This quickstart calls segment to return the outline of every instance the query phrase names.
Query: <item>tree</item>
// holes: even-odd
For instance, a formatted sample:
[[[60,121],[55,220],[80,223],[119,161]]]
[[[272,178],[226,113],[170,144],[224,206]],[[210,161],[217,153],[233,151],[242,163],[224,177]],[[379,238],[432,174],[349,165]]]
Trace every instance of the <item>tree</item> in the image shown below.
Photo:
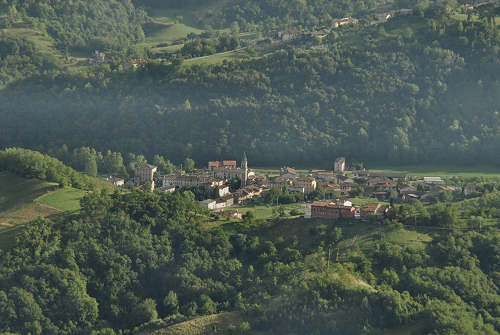
[[[177,314],[179,310],[177,294],[173,291],[169,291],[168,295],[164,298],[163,303],[165,311],[167,315],[172,315]]]
[[[240,189],[241,185],[241,179],[238,177],[236,177],[232,179],[226,184],[230,187],[230,191],[232,192],[234,192],[239,189]]]
[[[215,314],[217,310],[217,306],[214,302],[208,295],[202,294],[200,297],[201,306],[199,310],[200,314]]]
[[[98,172],[97,165],[97,163],[95,157],[89,156],[86,161],[84,170],[87,174],[91,176],[96,177]]]
[[[136,306],[133,311],[133,316],[134,324],[137,325],[154,320],[158,319],[158,314],[156,308],[156,302],[150,298],[146,298],[143,302]]]
[[[186,172],[193,172],[195,168],[195,164],[194,160],[188,157],[188,158],[185,159],[184,164],[184,168]]]
[[[163,156],[156,154],[153,159],[153,164],[157,166],[158,166],[159,172],[162,174],[168,174],[172,173],[175,169],[175,167],[169,160],[165,160]]]

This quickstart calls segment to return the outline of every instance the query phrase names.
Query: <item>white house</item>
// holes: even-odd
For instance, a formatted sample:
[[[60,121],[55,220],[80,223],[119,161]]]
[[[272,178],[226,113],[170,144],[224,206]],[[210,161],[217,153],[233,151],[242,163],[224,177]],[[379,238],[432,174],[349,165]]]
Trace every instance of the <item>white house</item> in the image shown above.
[[[226,195],[230,194],[229,186],[225,185],[221,185],[223,186],[218,186],[218,193],[219,197],[224,197]]]
[[[444,181],[440,178],[442,177],[424,177],[424,183],[429,184],[433,184],[437,185],[444,184]]]
[[[200,204],[204,207],[210,210],[212,210],[216,208],[216,201],[212,199],[208,199],[206,200],[200,201]]]

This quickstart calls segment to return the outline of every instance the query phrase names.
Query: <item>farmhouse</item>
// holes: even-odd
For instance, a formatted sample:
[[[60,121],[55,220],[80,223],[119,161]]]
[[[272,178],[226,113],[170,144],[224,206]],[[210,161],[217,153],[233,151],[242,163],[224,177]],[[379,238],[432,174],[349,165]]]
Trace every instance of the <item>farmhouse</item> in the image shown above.
[[[381,14],[376,14],[376,19],[378,22],[382,22],[382,23],[386,22],[391,18],[391,14],[387,13],[379,13]]]
[[[294,38],[299,34],[299,30],[295,29],[291,30],[287,30],[279,31],[278,34],[278,38],[284,41],[290,40]]]
[[[332,23],[332,28],[337,28],[340,26],[348,24],[357,24],[358,22],[358,20],[354,18],[350,17],[345,17],[347,18],[335,19]]]
[[[109,183],[110,183],[115,186],[119,187],[123,187],[125,183],[125,180],[122,178],[111,176],[107,179],[105,180]]]

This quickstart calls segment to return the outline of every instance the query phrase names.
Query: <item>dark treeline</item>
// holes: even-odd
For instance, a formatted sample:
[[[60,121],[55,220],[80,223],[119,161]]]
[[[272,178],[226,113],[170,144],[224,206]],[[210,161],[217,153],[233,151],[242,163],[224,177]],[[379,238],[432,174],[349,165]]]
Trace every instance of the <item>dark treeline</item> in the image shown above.
[[[430,15],[426,18],[408,17],[403,22],[416,24],[403,28],[398,18],[384,26],[347,32],[343,38],[336,32],[328,37],[327,50],[308,52],[290,48],[260,59],[216,65],[184,67],[179,60],[171,64],[149,63],[137,71],[119,72],[106,65],[96,71],[77,75],[61,74],[29,79],[11,85],[0,93],[2,131],[0,141],[6,145],[19,145],[47,150],[66,144],[70,147],[91,145],[99,150],[142,153],[148,157],[159,153],[177,163],[190,156],[204,165],[207,160],[228,157],[238,158],[244,150],[250,155],[252,164],[273,165],[290,162],[305,165],[325,161],[325,156],[344,155],[373,162],[410,163],[416,162],[499,163],[498,154],[500,121],[499,110],[500,81],[499,35],[484,21],[456,21],[445,16]],[[364,39],[362,43],[347,43],[351,39]]]
[[[239,311],[253,329],[269,334],[383,334],[386,330],[410,326],[425,334],[498,334],[500,330],[499,295],[499,233],[493,229],[484,234],[474,232],[438,234],[424,249],[407,247],[381,241],[365,252],[355,249],[340,262],[326,259],[326,250],[342,240],[342,228],[329,224],[310,229],[311,245],[302,245],[296,238],[260,237],[262,225],[249,214],[239,225],[247,233],[230,236],[221,229],[204,229],[200,223],[206,211],[192,202],[193,196],[190,192],[171,194],[136,191],[126,194],[90,194],[83,199],[80,213],[55,222],[42,218],[30,224],[20,237],[15,248],[0,253],[0,332],[26,334],[94,334],[112,335],[122,329],[121,334],[134,334],[130,330],[142,324],[162,318],[146,327],[157,327],[203,315],[226,311]]]
[[[59,159],[68,165],[79,171],[84,172],[91,176],[104,175],[112,175],[122,177],[126,177],[133,176],[134,170],[137,165],[148,163],[148,160],[141,154],[113,152],[109,150],[102,152],[90,147],[81,147],[70,150],[65,143],[61,146],[56,148],[52,148],[47,152],[51,155]],[[149,162],[157,166],[161,174],[169,174],[178,168],[175,165],[163,156],[155,154]],[[184,162],[185,168],[190,164],[185,164],[192,159],[187,158]]]

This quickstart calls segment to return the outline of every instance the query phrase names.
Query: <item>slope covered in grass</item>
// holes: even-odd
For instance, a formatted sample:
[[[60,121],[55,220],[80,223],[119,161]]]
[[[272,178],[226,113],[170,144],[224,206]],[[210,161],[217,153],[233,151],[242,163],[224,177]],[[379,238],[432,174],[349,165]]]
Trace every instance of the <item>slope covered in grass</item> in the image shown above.
[[[48,194],[41,197],[37,199],[37,203],[41,204],[63,211],[74,211],[80,209],[80,200],[87,192],[78,189],[70,188],[64,188]]]
[[[55,183],[47,182],[36,179],[28,179],[20,177],[8,172],[0,172],[0,216],[13,212],[32,203],[37,198],[44,194],[57,188],[57,184]]]

